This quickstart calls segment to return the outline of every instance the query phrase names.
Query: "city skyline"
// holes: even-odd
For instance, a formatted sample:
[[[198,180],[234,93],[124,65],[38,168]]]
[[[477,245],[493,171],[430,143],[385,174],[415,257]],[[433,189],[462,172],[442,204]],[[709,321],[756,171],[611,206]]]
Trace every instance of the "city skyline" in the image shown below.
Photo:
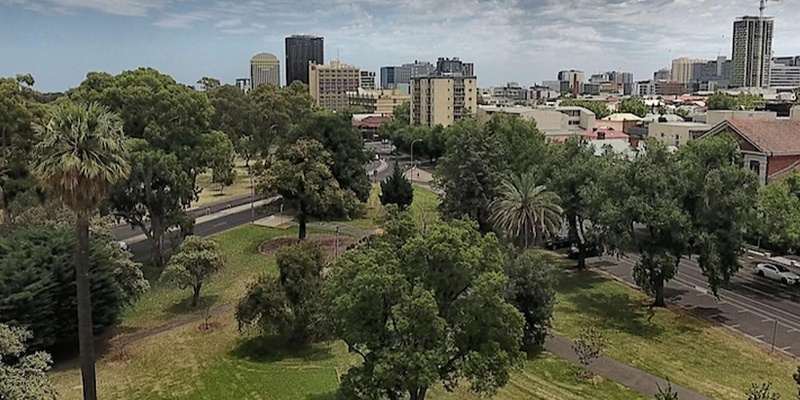
[[[484,1],[456,1],[432,8],[421,0],[386,1],[378,0],[320,2],[316,0],[297,2],[271,1],[230,2],[150,0],[0,0],[0,31],[5,39],[0,46],[5,61],[0,64],[0,76],[33,73],[40,91],[60,91],[78,85],[89,71],[119,72],[143,66],[153,67],[189,85],[206,75],[232,84],[236,78],[248,76],[248,60],[256,53],[269,52],[284,60],[284,38],[298,33],[325,37],[326,60],[337,59],[365,70],[380,71],[381,66],[398,65],[416,60],[435,61],[439,56],[458,57],[475,63],[480,86],[499,86],[514,80],[526,86],[555,78],[557,71],[577,68],[589,75],[595,72],[619,70],[633,72],[637,80],[645,79],[677,57],[713,59],[719,54],[731,57],[732,25],[736,17],[758,14],[758,0],[736,0],[724,5],[708,0],[647,0],[632,2],[613,0],[585,0],[569,5],[550,0],[526,2],[508,0]],[[769,2],[766,15],[775,16],[774,53],[777,57],[800,54],[800,44],[792,34],[793,21],[800,17],[800,8],[786,2]]]

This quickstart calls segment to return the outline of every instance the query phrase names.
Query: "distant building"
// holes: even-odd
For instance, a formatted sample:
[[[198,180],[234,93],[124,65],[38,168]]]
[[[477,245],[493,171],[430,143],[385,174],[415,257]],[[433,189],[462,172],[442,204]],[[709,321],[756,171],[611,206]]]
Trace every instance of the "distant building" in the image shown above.
[[[438,125],[449,126],[470,114],[474,114],[477,110],[478,95],[477,80],[476,76],[465,76],[463,63],[458,59],[439,58],[435,69],[428,75],[411,78],[411,120],[413,124],[423,125],[431,127]]]
[[[669,69],[668,68],[664,68],[654,72],[653,76],[653,80],[656,81],[667,81],[671,79],[671,73]]]
[[[591,111],[583,107],[571,106],[558,106],[554,109],[563,114],[567,115],[568,126],[571,128],[579,128],[584,130],[593,128],[596,121],[596,115]]]
[[[770,75],[769,86],[772,88],[795,88],[800,87],[800,56],[796,57],[786,57],[774,58],[770,68]]]
[[[639,97],[648,97],[656,95],[656,83],[653,81],[638,81],[634,86],[633,95]]]
[[[247,91],[248,93],[251,89],[251,82],[250,78],[237,78],[235,81],[235,86],[240,90],[246,93]]]
[[[372,71],[366,71],[362,70],[360,73],[360,87],[366,89],[375,89],[376,87],[375,81],[376,73]]]
[[[583,71],[577,70],[563,70],[558,72],[557,76],[561,86],[559,88],[560,92],[567,92],[575,94],[579,94],[583,92],[583,85],[585,81],[585,76]]]
[[[464,64],[463,62],[464,74],[466,76],[476,76],[474,68],[474,63],[470,62],[465,62]]]
[[[698,138],[707,132],[713,126],[704,123],[688,122],[653,122],[648,124],[648,137],[654,138],[668,146],[680,147],[690,141]]]
[[[251,58],[250,65],[250,87],[254,89],[255,88],[262,84],[271,84],[280,87],[280,61],[275,55],[268,53],[260,53]]]
[[[493,97],[506,99],[512,101],[524,101],[528,99],[528,90],[522,87],[516,82],[508,82],[505,86],[493,88],[492,93]]]
[[[542,81],[541,86],[546,87],[553,91],[560,92],[560,81],[556,80],[545,80],[547,81]]]
[[[335,110],[340,110],[346,108],[349,104],[347,92],[357,91],[361,82],[361,76],[359,68],[334,60],[328,65],[309,64],[309,90],[311,95],[314,99],[317,106],[328,109]]]
[[[410,100],[411,96],[399,89],[369,89],[359,88],[355,91],[347,92],[348,104],[354,107],[363,107],[368,114],[393,115],[394,108]]]
[[[693,65],[692,79],[691,82],[695,91],[706,90],[712,91],[717,88],[727,88],[730,84],[732,73],[732,61],[723,56],[719,56],[716,60],[712,60]]]
[[[698,65],[705,64],[706,60],[683,57],[679,58],[673,59],[671,64],[671,80],[678,83],[686,84],[694,80],[694,74],[695,66]]]
[[[661,81],[655,83],[655,94],[658,96],[677,96],[687,93],[687,88],[685,84],[678,82]]]
[[[557,99],[561,95],[557,90],[553,90],[551,87],[534,85],[529,88],[527,96],[528,100],[539,102],[552,101]]]
[[[383,89],[394,89],[397,83],[396,78],[396,70],[401,67],[393,66],[385,66],[380,69],[380,87]]]
[[[737,19],[733,26],[733,54],[732,87],[767,87],[769,82],[773,32],[773,19],[769,17],[744,16]]]
[[[290,85],[293,81],[298,80],[306,84],[310,84],[309,77],[309,64],[313,64],[324,65],[324,40],[322,37],[306,35],[293,35],[285,39],[286,73],[286,84]]]

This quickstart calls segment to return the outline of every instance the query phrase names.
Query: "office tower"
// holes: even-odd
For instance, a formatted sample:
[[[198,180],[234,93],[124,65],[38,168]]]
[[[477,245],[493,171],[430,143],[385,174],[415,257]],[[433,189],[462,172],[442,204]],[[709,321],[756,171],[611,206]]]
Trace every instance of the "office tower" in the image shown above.
[[[309,85],[309,64],[324,64],[324,39],[321,37],[306,35],[293,35],[285,39],[286,73],[286,84],[288,85],[297,80]]]
[[[458,59],[439,58],[435,69],[428,75],[411,78],[411,117],[412,123],[432,127],[438,125],[449,126],[456,122],[477,111],[477,103],[478,93],[476,76],[465,76],[463,63]]]
[[[360,83],[359,87],[366,89],[376,89],[375,83],[376,73],[372,71],[366,71],[362,70],[360,73]]]
[[[235,86],[240,90],[246,93],[247,91],[248,93],[251,89],[251,82],[250,78],[237,78],[235,81]]]
[[[570,92],[575,98],[579,93],[583,92],[583,87],[585,79],[584,72],[577,70],[563,70],[558,72],[557,77],[560,83],[559,91],[563,93]]]
[[[335,110],[340,110],[348,107],[348,101],[347,92],[357,91],[361,82],[361,74],[359,68],[334,60],[328,65],[319,65],[312,63],[308,65],[309,85],[309,90],[316,103],[319,107]]]
[[[470,62],[465,62],[464,64],[463,62],[464,74],[467,76],[475,76],[474,63]]]
[[[667,68],[662,68],[654,73],[653,78],[654,81],[663,81],[661,80],[667,81],[671,79],[671,74],[669,69]]]
[[[262,84],[271,84],[280,87],[280,61],[275,55],[268,53],[260,53],[251,58],[250,65],[250,87],[254,89]]]
[[[772,63],[770,69],[770,77],[769,86],[776,88],[795,88],[800,87],[800,56],[795,57],[777,57],[772,59]]]
[[[772,49],[773,27],[773,19],[769,17],[744,16],[739,18],[734,22],[733,31],[733,62],[731,83],[735,87],[766,87],[769,83],[770,68]]]
[[[706,60],[682,57],[672,60],[671,77],[672,81],[685,84],[693,81],[694,65],[705,64]]]
[[[397,84],[396,79],[396,70],[401,67],[393,66],[386,66],[381,68],[380,73],[380,78],[381,80],[380,85],[382,89],[395,89]]]

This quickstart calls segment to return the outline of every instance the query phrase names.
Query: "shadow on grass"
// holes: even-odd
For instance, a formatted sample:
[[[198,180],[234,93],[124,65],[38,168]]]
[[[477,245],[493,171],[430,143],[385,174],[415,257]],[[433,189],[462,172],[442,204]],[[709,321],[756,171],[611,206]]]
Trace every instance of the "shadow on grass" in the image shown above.
[[[192,299],[191,296],[191,292],[187,290],[187,297],[184,299],[167,307],[165,311],[172,316],[189,314],[201,312],[214,306],[219,298],[219,295],[215,294],[209,295],[201,295],[199,299],[198,305],[193,307],[191,304]]]
[[[316,394],[312,394],[306,397],[306,400],[336,400],[340,398],[338,392],[339,391],[333,391],[324,393]]]
[[[650,322],[654,314],[645,302],[639,301],[625,292],[618,292],[603,290],[602,285],[610,283],[607,279],[591,271],[562,271],[556,285],[556,291],[566,297],[578,310],[591,316],[601,328],[612,329],[643,337],[652,338],[656,337],[663,333],[663,327]]]
[[[335,356],[331,353],[329,347],[323,344],[301,346],[289,344],[283,340],[273,337],[257,337],[242,340],[237,347],[230,352],[230,356],[242,359],[257,362],[275,362],[287,359],[300,359],[304,361],[321,361],[330,359]]]

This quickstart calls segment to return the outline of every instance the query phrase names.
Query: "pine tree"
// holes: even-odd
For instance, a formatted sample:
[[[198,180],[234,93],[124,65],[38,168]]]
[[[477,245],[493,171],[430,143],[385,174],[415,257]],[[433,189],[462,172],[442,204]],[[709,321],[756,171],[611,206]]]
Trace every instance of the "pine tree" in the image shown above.
[[[383,205],[392,204],[396,204],[400,210],[405,210],[413,202],[413,188],[408,179],[404,176],[399,164],[395,162],[392,176],[387,180],[381,183],[381,191],[380,200]]]

